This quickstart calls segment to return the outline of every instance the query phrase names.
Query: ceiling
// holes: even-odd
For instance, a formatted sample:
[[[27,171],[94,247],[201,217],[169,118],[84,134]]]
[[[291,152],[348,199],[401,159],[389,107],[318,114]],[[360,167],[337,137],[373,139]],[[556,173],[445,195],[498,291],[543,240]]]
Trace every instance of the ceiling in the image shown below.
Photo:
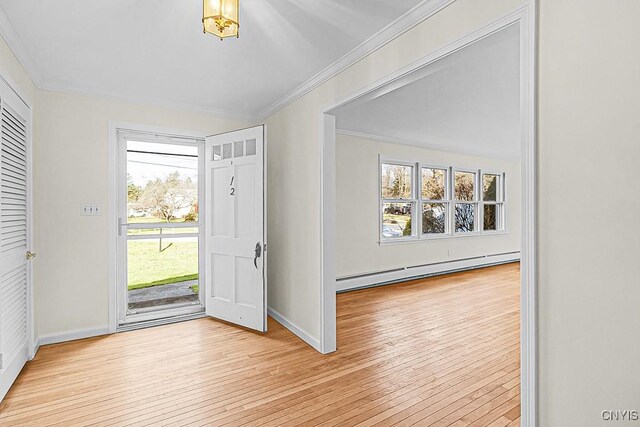
[[[240,38],[222,41],[201,32],[202,0],[0,0],[0,7],[12,28],[10,38],[5,34],[10,28],[1,29],[38,86],[43,88],[154,102],[170,103],[244,117],[254,117],[342,57],[419,4],[423,0],[241,0]]]
[[[416,81],[394,90],[382,91],[369,99],[348,104],[336,111],[337,127],[342,130],[373,135],[379,138],[415,145],[466,153],[496,157],[518,158],[520,154],[519,59],[519,26],[513,25],[428,66],[416,74]]]

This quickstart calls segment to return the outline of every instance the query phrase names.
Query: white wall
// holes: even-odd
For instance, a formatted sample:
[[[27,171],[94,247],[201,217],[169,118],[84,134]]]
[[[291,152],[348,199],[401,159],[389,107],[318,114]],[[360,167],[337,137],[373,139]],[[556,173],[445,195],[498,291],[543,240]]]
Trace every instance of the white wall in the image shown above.
[[[601,411],[607,409],[640,409],[640,229],[636,226],[640,209],[638,170],[640,163],[640,55],[640,2],[633,0],[606,2],[595,0],[542,0],[540,4],[539,79],[539,250],[540,426],[588,426],[635,423],[601,421]]]
[[[374,140],[338,133],[336,140],[336,214],[338,219],[336,225],[337,243],[336,254],[338,278],[342,277],[439,262],[458,260],[472,257],[520,251],[520,161],[472,156]],[[379,154],[387,158],[474,169],[481,169],[506,173],[506,215],[507,233],[503,234],[469,236],[387,245],[379,245],[379,181],[378,158]]]
[[[267,119],[269,130],[269,246],[270,250],[269,277],[269,305],[316,339],[320,337],[321,314],[320,305],[321,283],[321,226],[320,222],[321,160],[321,114],[328,107],[364,87],[514,10],[522,4],[522,0],[458,0],[426,21],[402,35]]]
[[[210,134],[244,127],[247,123],[219,118],[205,114],[130,104],[96,98],[38,90],[34,120],[35,145],[34,158],[35,249],[38,254],[35,264],[36,281],[35,286],[36,318],[40,337],[88,329],[102,329],[108,327],[108,215],[108,124],[110,120],[122,121],[204,132]],[[80,216],[80,206],[84,203],[96,203],[103,207],[103,215],[95,217]]]

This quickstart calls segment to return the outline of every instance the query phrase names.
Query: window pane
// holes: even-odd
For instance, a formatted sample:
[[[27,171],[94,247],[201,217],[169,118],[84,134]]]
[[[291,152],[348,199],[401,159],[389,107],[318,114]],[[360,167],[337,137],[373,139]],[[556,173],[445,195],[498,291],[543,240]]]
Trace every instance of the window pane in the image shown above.
[[[474,232],[475,212],[475,204],[464,203],[460,203],[455,205],[455,232]]]
[[[412,211],[412,203],[385,203],[383,206],[383,215],[382,236],[385,238],[393,238],[412,235],[412,227],[411,223]]]
[[[422,233],[428,234],[441,233],[445,233],[446,215],[446,204],[440,203],[424,203],[422,211]]]
[[[483,200],[488,201],[497,201],[498,187],[499,176],[492,174],[483,174]]]
[[[484,215],[483,220],[483,229],[488,231],[493,230],[498,230],[498,205],[494,204],[485,204],[483,212]]]
[[[127,222],[132,223],[193,222],[198,221],[198,148],[194,146],[145,142],[139,141],[127,141]]]
[[[389,164],[382,164],[382,198],[387,199],[412,199],[412,185],[413,167],[409,166]]]
[[[472,172],[465,172],[455,171],[455,196],[456,200],[467,201],[471,201],[475,200],[474,194],[475,178],[476,174]]]
[[[422,197],[425,199],[438,200],[442,200],[446,198],[445,193],[445,177],[446,171],[441,169],[426,168],[422,168]]]

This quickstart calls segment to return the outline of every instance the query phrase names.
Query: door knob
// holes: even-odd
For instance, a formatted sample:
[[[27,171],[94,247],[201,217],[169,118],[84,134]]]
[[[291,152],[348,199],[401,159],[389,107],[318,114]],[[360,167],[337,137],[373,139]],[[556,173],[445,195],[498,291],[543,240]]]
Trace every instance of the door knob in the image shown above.
[[[30,260],[36,257],[37,254],[33,252],[27,251],[26,254],[26,259],[29,260]]]
[[[258,242],[255,247],[254,265],[256,269],[260,269],[259,268],[257,264],[257,260],[261,255],[262,250],[262,246],[260,242]]]

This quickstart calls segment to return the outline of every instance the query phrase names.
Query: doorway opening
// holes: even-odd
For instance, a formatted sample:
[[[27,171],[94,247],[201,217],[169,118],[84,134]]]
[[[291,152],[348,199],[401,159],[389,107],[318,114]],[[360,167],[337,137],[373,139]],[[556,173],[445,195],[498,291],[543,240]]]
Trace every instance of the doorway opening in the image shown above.
[[[525,425],[535,425],[535,179],[534,16],[526,6],[468,35],[330,106],[323,112],[322,205],[322,312],[321,351],[327,354],[341,347],[337,317],[344,316],[336,304],[336,292],[422,279],[435,275],[511,262],[520,274],[510,278],[515,291],[518,313],[512,326],[518,331],[519,363],[517,414]],[[474,312],[472,306],[465,312],[452,320],[461,322]],[[394,286],[385,293],[392,297]],[[472,298],[469,303],[483,303]],[[465,286],[458,290],[464,296]]]
[[[200,314],[204,312],[201,267],[202,240],[200,222],[202,158],[204,140],[130,132],[119,132],[118,139],[118,250],[119,259],[118,302],[118,323],[120,327],[127,325],[184,315]]]
[[[110,331],[127,330],[201,317],[206,315],[262,332],[267,330],[266,287],[266,127],[262,125],[208,136],[183,131],[122,123],[110,123],[110,173],[115,184],[111,189],[110,220],[111,251]]]

